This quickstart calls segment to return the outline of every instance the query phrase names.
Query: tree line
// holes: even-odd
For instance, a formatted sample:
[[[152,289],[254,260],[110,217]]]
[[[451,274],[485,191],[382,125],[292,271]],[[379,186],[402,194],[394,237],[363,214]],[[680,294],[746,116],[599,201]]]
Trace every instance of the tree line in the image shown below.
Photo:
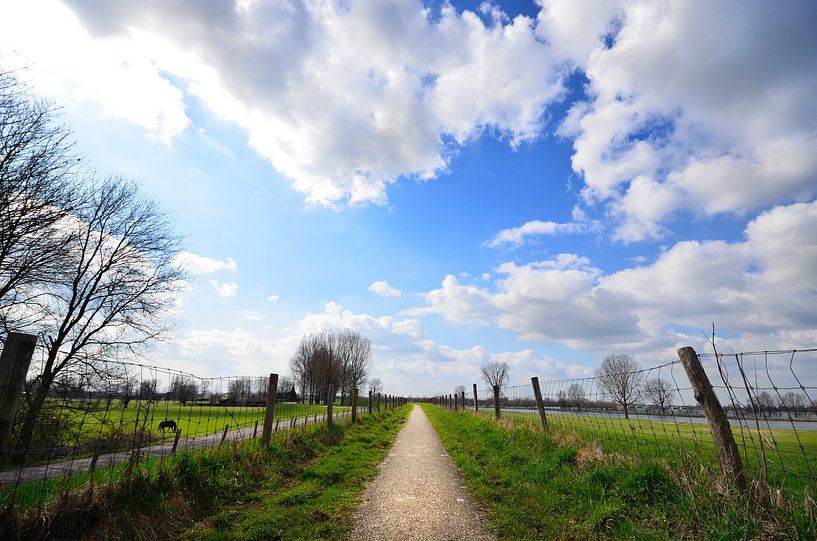
[[[324,403],[335,398],[334,393],[330,396],[330,388],[340,392],[341,405],[350,400],[353,389],[360,389],[366,383],[371,365],[372,353],[371,341],[360,333],[349,329],[336,331],[326,330],[303,337],[290,361],[290,370],[293,382],[301,392],[302,401],[311,403]],[[383,389],[379,379],[374,378],[368,383],[375,394]]]
[[[169,216],[153,201],[140,193],[135,182],[118,176],[99,178],[74,150],[69,128],[59,122],[59,109],[50,102],[34,98],[13,72],[0,71],[0,338],[13,331],[37,333],[42,350],[42,365],[38,374],[26,384],[20,438],[23,448],[29,448],[34,430],[50,391],[57,383],[63,389],[81,385],[89,373],[99,377],[105,361],[121,353],[136,353],[169,330],[173,323],[165,315],[174,303],[174,296],[185,276],[173,261],[180,248],[180,238],[174,231]]]
[[[613,354],[605,357],[595,374],[595,381],[598,386],[599,396],[588,398],[589,379],[586,383],[574,382],[557,391],[555,396],[542,398],[545,405],[580,410],[587,408],[607,410],[622,410],[626,419],[635,406],[651,405],[656,413],[666,414],[678,394],[674,385],[661,377],[649,378],[636,360],[627,354]],[[786,413],[806,417],[810,410],[817,414],[814,404],[802,393],[791,391],[782,392],[776,397],[764,390],[756,394],[742,406],[725,405],[724,409],[735,414],[750,415],[755,408],[758,413],[769,415]],[[492,389],[497,402],[509,378],[510,370],[507,363],[494,361],[481,366],[481,377]],[[515,401],[521,406],[533,404],[532,399],[526,398]],[[457,386],[456,393],[465,392],[465,386]]]

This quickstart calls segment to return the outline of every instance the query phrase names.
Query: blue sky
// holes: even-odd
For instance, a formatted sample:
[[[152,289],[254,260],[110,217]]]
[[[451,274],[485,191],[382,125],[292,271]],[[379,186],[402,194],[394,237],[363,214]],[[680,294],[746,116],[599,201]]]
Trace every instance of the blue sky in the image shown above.
[[[81,150],[101,173],[131,176],[172,215],[187,244],[179,262],[192,273],[191,288],[179,296],[177,334],[149,354],[153,362],[205,375],[283,372],[299,336],[326,327],[351,327],[370,335],[375,345],[374,373],[399,392],[431,392],[477,381],[479,365],[490,360],[508,361],[513,380],[588,375],[607,353],[630,352],[646,367],[671,358],[681,344],[704,348],[702,333],[714,321],[737,351],[814,346],[817,341],[817,105],[817,41],[810,25],[817,14],[812,3],[723,2],[713,7],[707,2],[422,2],[411,0],[185,2],[37,1],[12,5],[0,25],[0,48],[5,65],[26,65],[25,76],[36,93],[60,103]]]

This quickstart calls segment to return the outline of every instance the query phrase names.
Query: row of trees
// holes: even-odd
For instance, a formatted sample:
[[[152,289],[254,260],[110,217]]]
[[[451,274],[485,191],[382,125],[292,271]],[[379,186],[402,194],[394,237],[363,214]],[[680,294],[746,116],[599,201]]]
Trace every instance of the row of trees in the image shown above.
[[[372,352],[371,341],[357,331],[346,329],[338,331],[323,331],[303,337],[290,361],[290,369],[294,384],[301,389],[302,400],[312,403],[320,403],[335,398],[328,396],[330,385],[341,392],[341,404],[350,397],[353,389],[360,388],[365,384],[371,364]],[[371,387],[374,392],[379,392],[382,385],[379,379],[371,381]]]
[[[29,448],[33,429],[53,384],[65,374],[102,369],[99,362],[123,351],[135,352],[168,330],[170,318],[162,317],[171,306],[184,273],[172,262],[181,244],[168,218],[153,201],[142,196],[133,182],[117,177],[99,180],[73,151],[69,130],[58,122],[58,112],[51,103],[33,98],[12,72],[0,72],[0,334],[12,331],[37,332],[44,347],[41,371],[27,386],[21,443]]]

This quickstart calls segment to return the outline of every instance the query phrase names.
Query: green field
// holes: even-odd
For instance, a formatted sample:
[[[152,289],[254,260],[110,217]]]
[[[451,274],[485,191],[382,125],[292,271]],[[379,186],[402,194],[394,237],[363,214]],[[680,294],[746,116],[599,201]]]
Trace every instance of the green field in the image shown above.
[[[549,424],[554,431],[563,435],[574,433],[586,440],[597,442],[603,451],[620,452],[646,458],[659,458],[673,463],[692,462],[712,464],[716,458],[715,448],[708,425],[685,422],[679,417],[678,422],[635,419],[613,418],[600,416],[559,414],[548,416]],[[760,475],[760,465],[764,454],[767,467],[767,481],[774,486],[800,491],[808,484],[808,478],[817,476],[817,431],[764,428],[761,421],[760,429],[753,427],[733,428],[733,434],[741,454],[744,467],[755,476]],[[538,414],[503,413],[503,417],[510,421],[540,427]],[[488,412],[480,414],[490,417]]]
[[[366,481],[372,477],[411,409],[402,407],[378,414],[361,416],[359,424],[351,425],[347,416],[330,428],[321,423],[296,430],[274,433],[269,447],[262,446],[259,440],[249,440],[212,448],[184,452],[163,459],[147,458],[139,462],[139,470],[127,476],[125,464],[90,474],[82,474],[51,481],[21,485],[15,493],[15,506],[6,514],[0,513],[0,539],[56,538],[77,539],[160,539],[182,537],[186,539],[342,539],[349,530],[351,513],[357,506]],[[0,506],[5,506],[11,493],[9,488],[0,488]]]
[[[221,433],[228,424],[230,430],[254,426],[256,421],[263,423],[265,407],[241,406],[201,405],[188,402],[184,405],[177,401],[158,401],[149,405],[141,404],[136,406],[132,401],[128,408],[123,408],[120,401],[113,401],[107,409],[102,408],[93,412],[93,414],[73,413],[75,419],[82,423],[82,432],[91,439],[101,432],[104,436],[104,429],[123,426],[132,429],[143,424],[153,433],[161,435],[158,425],[163,420],[173,420],[181,431],[183,438],[209,434]],[[275,420],[285,420],[326,414],[326,406],[284,402],[275,404]],[[347,406],[334,406],[334,410],[339,412],[349,410]],[[171,439],[170,431],[165,431]]]
[[[684,539],[739,540],[750,539],[817,539],[817,506],[789,484],[780,499],[754,490],[749,497],[728,489],[704,435],[707,425],[679,426],[680,438],[699,438],[700,455],[693,442],[680,454],[669,428],[676,430],[672,423],[667,426],[617,419],[590,419],[550,417],[552,430],[543,434],[538,417],[521,414],[506,414],[499,424],[491,416],[456,413],[425,404],[424,408],[450,456],[466,478],[469,490],[487,510],[491,528],[501,540]],[[782,445],[791,445],[793,435],[782,431],[774,435]]]
[[[51,460],[70,454],[75,457],[90,456],[98,444],[103,452],[131,447],[136,440],[142,445],[173,441],[175,434],[172,429],[159,430],[159,423],[165,420],[172,420],[181,431],[180,437],[184,439],[193,437],[223,433],[226,426],[229,431],[242,428],[254,429],[257,422],[259,433],[263,424],[265,408],[253,406],[236,406],[214,405],[162,400],[149,403],[132,401],[125,408],[121,400],[105,401],[53,400],[47,407],[35,429],[33,448],[45,451],[31,453],[27,464],[37,464],[46,459],[40,456],[49,449],[64,449],[63,453],[51,454]],[[284,402],[276,403],[275,422],[283,427],[293,418],[321,416],[326,413],[326,406]],[[348,411],[350,407],[335,405],[333,411],[340,413]],[[16,441],[13,433],[11,441]]]

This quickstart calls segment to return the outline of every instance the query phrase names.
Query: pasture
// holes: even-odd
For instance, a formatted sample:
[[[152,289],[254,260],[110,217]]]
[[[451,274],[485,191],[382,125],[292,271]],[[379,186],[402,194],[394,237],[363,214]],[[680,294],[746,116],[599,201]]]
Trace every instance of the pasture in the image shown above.
[[[694,458],[702,464],[716,464],[716,452],[711,433],[707,424],[687,422],[682,418],[667,417],[664,421],[637,419],[612,418],[608,416],[578,415],[560,415],[548,415],[548,421],[552,431],[560,437],[568,439],[574,434],[583,440],[597,443],[603,452],[637,455],[643,458],[659,459],[672,463],[681,463]],[[760,475],[760,465],[764,456],[767,469],[768,482],[773,486],[784,486],[791,490],[802,490],[808,483],[808,476],[817,474],[817,431],[774,428],[765,427],[761,419],[760,426],[733,426],[733,433],[745,467],[754,475]],[[540,420],[535,412],[529,413],[503,413],[503,418],[515,424],[540,426]],[[494,414],[481,411],[481,415],[490,417]]]

